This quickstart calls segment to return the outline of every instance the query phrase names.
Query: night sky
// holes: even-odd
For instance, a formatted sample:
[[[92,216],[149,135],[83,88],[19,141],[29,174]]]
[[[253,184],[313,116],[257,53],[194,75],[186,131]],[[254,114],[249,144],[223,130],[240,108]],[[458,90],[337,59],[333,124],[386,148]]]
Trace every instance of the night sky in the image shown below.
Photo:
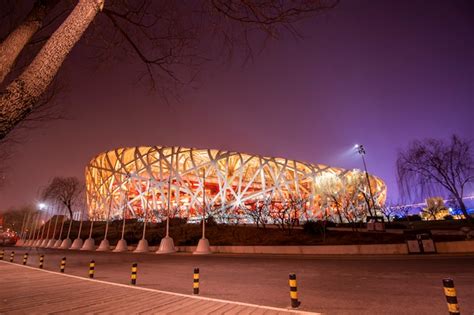
[[[179,99],[166,103],[160,95],[149,90],[149,86],[136,81],[144,67],[133,60],[97,68],[81,46],[70,55],[62,72],[66,88],[61,99],[61,108],[69,119],[49,122],[47,126],[24,133],[27,140],[17,148],[14,158],[10,160],[6,186],[0,192],[0,209],[36,201],[38,190],[54,176],[76,176],[83,180],[84,167],[92,157],[103,151],[122,146],[161,145],[224,149],[273,156],[277,156],[347,168],[363,167],[360,158],[350,151],[355,143],[364,143],[369,171],[387,181],[389,200],[399,200],[395,170],[396,153],[413,139],[430,137],[445,138],[454,133],[474,139],[474,1],[351,1],[345,0],[336,9],[298,25],[304,40],[296,40],[289,35],[268,44],[265,50],[244,66],[238,57],[231,65],[210,64],[204,68],[199,80],[191,87],[181,90]]]

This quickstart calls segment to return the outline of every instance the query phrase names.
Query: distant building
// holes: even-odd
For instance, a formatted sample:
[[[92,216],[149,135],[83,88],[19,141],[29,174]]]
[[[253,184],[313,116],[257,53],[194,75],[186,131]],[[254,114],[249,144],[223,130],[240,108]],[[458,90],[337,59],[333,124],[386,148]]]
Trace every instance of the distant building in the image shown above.
[[[295,219],[302,220],[321,217],[322,213],[317,193],[322,178],[329,176],[338,177],[350,177],[361,171],[340,169],[318,164],[312,164],[283,158],[267,157],[236,152],[219,150],[153,146],[145,147],[120,148],[102,153],[90,161],[86,168],[87,199],[89,215],[92,219],[121,218],[124,212],[127,218],[142,218],[146,214],[152,220],[160,220],[160,216],[169,205],[174,215],[192,220],[200,219],[203,206],[221,221],[236,220],[243,222],[248,219],[246,212],[262,202],[268,202],[268,207],[277,212],[291,202],[300,201],[298,213],[291,214]],[[383,181],[377,177],[370,175],[370,181],[375,202],[380,205],[386,201],[386,187]],[[343,187],[333,187],[335,191]],[[203,203],[203,192],[206,198]]]

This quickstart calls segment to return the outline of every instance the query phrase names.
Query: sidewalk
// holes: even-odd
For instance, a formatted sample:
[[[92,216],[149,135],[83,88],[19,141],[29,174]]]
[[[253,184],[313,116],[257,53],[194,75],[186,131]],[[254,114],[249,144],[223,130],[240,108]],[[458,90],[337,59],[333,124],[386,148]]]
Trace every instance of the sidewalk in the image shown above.
[[[313,313],[269,307],[174,293],[101,281],[43,270],[4,261],[0,261],[0,314],[23,314],[42,313],[73,314],[96,313],[110,314],[114,313],[133,314],[141,313],[148,314],[318,314]]]

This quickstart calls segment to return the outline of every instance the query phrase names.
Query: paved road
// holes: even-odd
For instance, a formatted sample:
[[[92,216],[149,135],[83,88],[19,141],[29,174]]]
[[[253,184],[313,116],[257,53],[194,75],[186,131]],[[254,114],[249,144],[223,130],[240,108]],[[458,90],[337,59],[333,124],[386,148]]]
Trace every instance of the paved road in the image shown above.
[[[163,256],[154,254],[110,253],[68,251],[48,249],[30,249],[29,265],[37,267],[39,253],[45,253],[45,269],[58,271],[61,257],[67,256],[66,273],[86,277],[87,273],[88,263],[93,258],[96,262],[96,273],[97,279],[119,283],[128,284],[131,262],[138,262],[138,286],[186,294],[192,293],[192,275],[194,267],[199,267],[201,272],[201,296],[284,308],[289,306],[288,281],[288,273],[293,272],[297,274],[299,295],[302,302],[301,310],[335,314],[446,314],[447,309],[443,293],[441,281],[444,277],[451,277],[455,280],[462,313],[470,314],[474,312],[474,255],[462,256],[317,256],[227,255],[195,256],[183,253]],[[29,249],[15,248],[17,262],[21,262],[22,254]]]

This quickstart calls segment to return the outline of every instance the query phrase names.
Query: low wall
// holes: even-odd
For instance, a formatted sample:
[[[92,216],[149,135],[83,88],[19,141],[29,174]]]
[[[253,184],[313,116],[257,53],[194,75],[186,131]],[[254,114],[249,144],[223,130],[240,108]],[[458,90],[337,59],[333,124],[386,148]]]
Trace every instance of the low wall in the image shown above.
[[[210,246],[212,253],[256,254],[285,254],[289,255],[296,254],[323,255],[360,255],[358,254],[376,255],[408,254],[408,249],[405,243],[399,244],[381,244],[359,245],[333,245],[311,246]],[[474,240],[470,241],[436,242],[436,248],[438,253],[474,253]],[[197,246],[176,246],[177,251],[182,252],[193,252]],[[154,251],[158,250],[158,246],[150,246],[150,251]],[[134,250],[136,246],[127,246],[130,251]]]
[[[438,253],[474,253],[474,240],[469,240],[471,241],[462,241],[444,242],[440,242],[436,243],[436,248]]]
[[[408,254],[407,245],[403,243],[404,244],[384,244],[362,245],[337,245],[315,246],[211,246],[211,251],[215,253],[256,254],[311,254],[316,255],[331,254],[335,255],[368,254]],[[197,246],[177,246],[178,251],[183,252],[193,252]]]

